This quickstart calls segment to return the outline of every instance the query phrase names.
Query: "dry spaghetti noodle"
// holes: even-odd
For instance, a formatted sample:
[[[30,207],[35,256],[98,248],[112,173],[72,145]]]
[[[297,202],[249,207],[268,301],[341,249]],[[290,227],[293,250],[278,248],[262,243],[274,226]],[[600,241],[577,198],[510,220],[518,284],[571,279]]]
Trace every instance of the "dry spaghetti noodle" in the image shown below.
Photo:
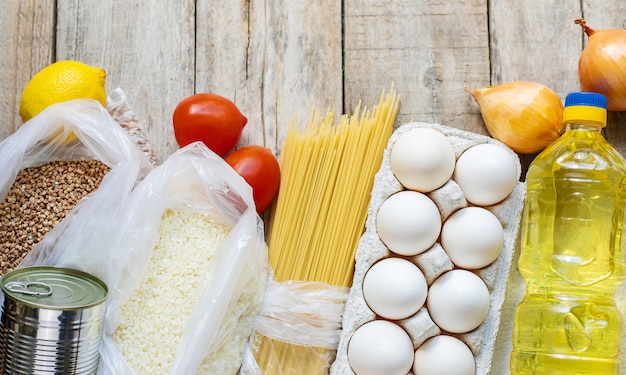
[[[389,93],[382,92],[378,105],[369,111],[358,106],[352,116],[342,115],[338,124],[334,124],[334,114],[329,111],[323,118],[314,110],[303,134],[297,131],[293,120],[290,125],[281,153],[281,189],[271,212],[267,239],[270,262],[277,281],[297,280],[316,281],[338,286],[350,286],[353,277],[355,252],[365,224],[370,195],[375,174],[380,166],[384,149],[392,132],[399,104],[393,85]],[[336,353],[328,349],[294,345],[257,335],[255,339],[255,356],[263,374],[325,374]]]

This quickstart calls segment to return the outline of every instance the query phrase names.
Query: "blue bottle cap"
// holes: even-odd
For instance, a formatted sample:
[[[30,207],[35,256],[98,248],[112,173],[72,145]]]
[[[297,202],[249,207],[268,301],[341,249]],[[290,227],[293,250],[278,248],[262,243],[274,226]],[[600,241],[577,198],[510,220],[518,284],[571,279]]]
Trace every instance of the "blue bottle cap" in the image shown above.
[[[587,92],[575,92],[567,95],[565,101],[565,107],[574,106],[588,106],[597,107],[601,108],[606,109],[606,105],[607,101],[605,95],[599,93]]]

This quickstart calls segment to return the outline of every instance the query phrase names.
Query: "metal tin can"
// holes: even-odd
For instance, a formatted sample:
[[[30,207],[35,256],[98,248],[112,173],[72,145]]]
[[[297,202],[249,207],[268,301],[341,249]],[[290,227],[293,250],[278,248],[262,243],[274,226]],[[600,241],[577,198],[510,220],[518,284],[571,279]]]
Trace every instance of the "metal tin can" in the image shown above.
[[[0,318],[0,373],[18,375],[25,374],[68,374],[79,375],[96,374],[99,360],[99,351],[102,342],[106,299],[108,294],[108,289],[105,283],[90,274],[73,269],[45,266],[36,266],[16,269],[3,276],[1,286],[3,297]]]

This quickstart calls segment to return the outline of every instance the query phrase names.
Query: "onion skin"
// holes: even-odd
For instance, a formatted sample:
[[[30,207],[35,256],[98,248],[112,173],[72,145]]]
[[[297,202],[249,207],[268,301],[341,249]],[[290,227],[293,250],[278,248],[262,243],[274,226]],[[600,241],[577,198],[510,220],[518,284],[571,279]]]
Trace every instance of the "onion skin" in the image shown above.
[[[604,94],[607,98],[607,109],[613,111],[626,111],[626,30],[618,29],[594,30],[588,27],[583,19],[576,19],[575,23],[581,25],[588,37],[588,42],[583,50],[579,59],[578,70],[579,80],[583,91],[589,91]]]
[[[560,136],[563,111],[563,105],[558,95],[546,86],[532,82],[520,81],[516,81],[494,86],[489,86],[473,90],[466,89],[472,96],[480,108],[483,120],[490,135],[494,138],[502,142],[519,154],[534,154],[540,152]]]

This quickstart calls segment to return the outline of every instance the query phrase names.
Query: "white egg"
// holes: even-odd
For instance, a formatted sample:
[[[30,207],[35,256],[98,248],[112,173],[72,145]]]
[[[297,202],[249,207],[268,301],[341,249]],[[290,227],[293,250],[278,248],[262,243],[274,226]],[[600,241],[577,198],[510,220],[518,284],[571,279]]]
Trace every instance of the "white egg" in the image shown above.
[[[456,211],[444,222],[441,232],[441,244],[450,259],[456,266],[467,269],[477,269],[485,267],[495,261],[501,252],[504,242],[504,233],[502,225],[499,220],[492,212],[480,207],[467,207]]]
[[[415,352],[413,370],[414,375],[474,375],[476,370],[475,360],[471,351],[467,345],[458,339],[454,337],[446,335],[439,335],[429,339],[420,346]]]
[[[455,164],[455,153],[451,143],[445,135],[435,129],[427,128],[415,128],[399,135],[392,147],[390,155],[390,167],[392,172],[401,184],[408,189],[423,192],[430,192],[440,187],[450,179],[453,173]]]
[[[368,305],[375,313],[384,318],[395,320],[404,319],[413,315],[424,305],[427,293],[427,284],[423,273],[413,262],[400,258],[386,258],[374,264],[366,273],[363,280],[363,295]]]
[[[505,199],[513,190],[519,178],[519,171],[517,162],[513,154],[500,145],[489,143],[484,143],[473,146],[464,151],[457,160],[453,178],[461,188],[467,200],[475,205],[486,206],[495,204]]]
[[[426,305],[432,319],[442,330],[454,333],[465,333],[477,328],[485,319],[488,313],[490,305],[490,295],[487,287],[481,278],[470,271],[458,269],[454,269],[443,274],[434,281],[429,290]]]
[[[413,364],[414,350],[410,337],[404,330],[394,323],[384,320],[374,320],[363,325],[355,330],[348,344],[347,355],[349,364],[356,375],[405,375],[410,371]]]
[[[435,242],[439,236],[442,224],[439,210],[433,201],[422,193],[408,190],[404,190],[390,196],[380,206],[376,219],[376,229],[381,240],[392,252],[402,255],[411,256],[419,254],[430,248]]]

